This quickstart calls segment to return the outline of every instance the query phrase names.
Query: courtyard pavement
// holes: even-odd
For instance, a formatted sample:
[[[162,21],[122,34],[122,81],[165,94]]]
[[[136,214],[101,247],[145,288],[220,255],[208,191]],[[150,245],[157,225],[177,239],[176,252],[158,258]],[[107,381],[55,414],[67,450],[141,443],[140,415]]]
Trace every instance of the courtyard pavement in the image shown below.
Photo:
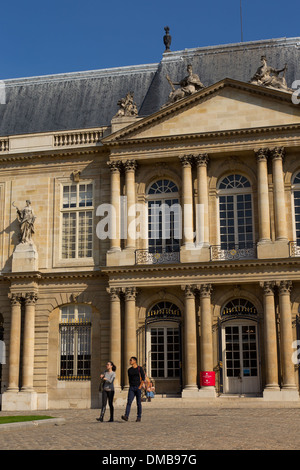
[[[208,401],[194,402],[184,402],[180,399],[155,399],[150,403],[143,403],[143,413],[141,423],[136,422],[136,405],[134,401],[128,423],[122,420],[121,416],[124,412],[124,406],[115,406],[115,419],[113,423],[108,422],[109,410],[107,409],[103,423],[96,421],[100,411],[96,409],[80,410],[52,410],[29,413],[21,412],[0,412],[0,416],[30,414],[50,416],[63,419],[59,421],[14,428],[0,428],[0,450],[78,450],[127,451],[139,450],[150,451],[156,450],[165,451],[236,450],[300,450],[300,402],[283,403],[267,403],[257,400],[237,399],[233,400],[219,399],[213,403]]]

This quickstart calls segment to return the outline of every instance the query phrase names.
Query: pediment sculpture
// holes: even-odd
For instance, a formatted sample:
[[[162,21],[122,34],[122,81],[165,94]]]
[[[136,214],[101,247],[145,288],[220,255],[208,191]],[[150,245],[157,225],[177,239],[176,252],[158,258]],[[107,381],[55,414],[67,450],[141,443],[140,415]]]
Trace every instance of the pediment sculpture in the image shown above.
[[[166,77],[168,81],[171,86],[172,90],[169,96],[168,102],[161,107],[167,106],[192,94],[204,88],[205,87],[200,80],[199,76],[192,71],[192,65],[188,64],[187,69],[188,75],[178,82],[172,82],[168,74]],[[174,85],[178,85],[181,87],[176,89]]]
[[[288,88],[285,76],[287,69],[287,64],[281,69],[276,69],[270,66],[268,66],[267,61],[265,56],[262,56],[261,59],[262,65],[258,68],[256,72],[249,83],[287,91],[291,90]],[[283,72],[282,76],[278,75]]]
[[[117,104],[120,108],[114,117],[131,116],[137,116],[138,114],[138,110],[136,104],[133,100],[134,96],[133,92],[128,92],[125,98],[120,99]]]

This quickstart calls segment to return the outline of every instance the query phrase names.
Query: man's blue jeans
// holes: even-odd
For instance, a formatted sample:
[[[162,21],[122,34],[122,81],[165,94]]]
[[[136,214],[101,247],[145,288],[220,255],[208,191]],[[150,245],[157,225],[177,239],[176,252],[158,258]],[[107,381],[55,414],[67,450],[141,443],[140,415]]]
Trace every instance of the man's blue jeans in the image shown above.
[[[128,397],[127,402],[126,411],[125,413],[127,417],[129,417],[132,401],[133,403],[134,397],[136,397],[137,405],[137,418],[141,418],[142,411],[141,398],[141,388],[140,390],[138,386],[130,386],[128,393]]]

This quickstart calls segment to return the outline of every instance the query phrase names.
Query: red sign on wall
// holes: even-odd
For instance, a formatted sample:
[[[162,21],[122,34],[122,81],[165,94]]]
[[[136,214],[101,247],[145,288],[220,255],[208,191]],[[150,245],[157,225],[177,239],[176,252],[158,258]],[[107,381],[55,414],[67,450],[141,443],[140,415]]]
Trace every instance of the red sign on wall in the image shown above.
[[[200,374],[200,385],[203,386],[215,386],[215,372],[213,371],[201,371]]]

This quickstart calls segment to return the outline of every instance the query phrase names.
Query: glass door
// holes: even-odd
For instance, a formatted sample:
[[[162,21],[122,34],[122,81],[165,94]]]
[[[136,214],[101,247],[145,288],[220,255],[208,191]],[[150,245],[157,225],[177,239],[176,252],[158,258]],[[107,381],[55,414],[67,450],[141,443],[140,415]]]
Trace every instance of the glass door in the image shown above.
[[[260,392],[259,361],[258,352],[257,329],[257,324],[247,321],[244,322],[239,324],[234,323],[224,324],[222,332],[223,355],[224,375],[224,393],[231,394],[256,394]]]

